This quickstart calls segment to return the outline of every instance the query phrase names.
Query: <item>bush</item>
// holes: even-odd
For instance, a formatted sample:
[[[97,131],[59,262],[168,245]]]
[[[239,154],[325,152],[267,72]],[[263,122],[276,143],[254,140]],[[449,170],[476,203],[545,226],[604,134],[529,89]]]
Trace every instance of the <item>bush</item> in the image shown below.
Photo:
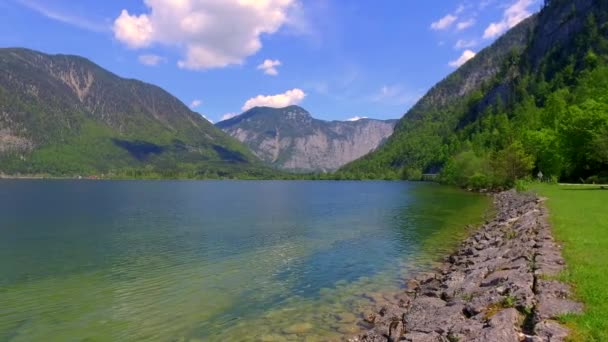
[[[526,153],[521,142],[517,141],[497,153],[493,161],[493,166],[498,179],[502,185],[514,186],[516,181],[529,176],[534,167],[535,163],[534,157]]]
[[[477,156],[473,151],[465,151],[450,159],[440,174],[440,180],[445,183],[460,186],[469,186],[472,177],[478,174],[482,174],[489,175],[489,164],[486,158]]]
[[[415,168],[405,168],[403,172],[403,176],[405,180],[412,181],[420,181],[422,180],[423,176],[422,170]]]
[[[485,189],[492,188],[493,186],[492,177],[486,174],[480,173],[481,172],[476,172],[473,176],[469,177],[467,184],[467,188],[468,187],[475,189]]]
[[[529,191],[530,187],[530,181],[525,179],[519,179],[515,181],[515,187],[516,191],[520,192],[524,192]]]

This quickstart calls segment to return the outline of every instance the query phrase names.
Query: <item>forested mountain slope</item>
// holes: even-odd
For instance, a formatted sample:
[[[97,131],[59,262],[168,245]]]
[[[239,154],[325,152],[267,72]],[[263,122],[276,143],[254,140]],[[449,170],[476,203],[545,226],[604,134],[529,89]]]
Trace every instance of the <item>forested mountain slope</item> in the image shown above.
[[[539,174],[564,180],[584,180],[597,181],[607,176],[608,162],[608,2],[597,0],[555,0],[547,2],[541,12],[521,23],[437,85],[400,120],[394,134],[385,145],[373,153],[342,168],[338,176],[346,178],[418,178],[422,172],[435,173],[441,171],[441,177],[445,182],[474,187],[509,185],[519,178]]]
[[[43,173],[57,175],[113,173],[134,176],[146,174],[204,176],[228,176],[260,168],[260,164],[250,151],[239,142],[227,135],[161,88],[135,80],[120,78],[82,57],[62,55],[50,55],[26,49],[6,48],[0,50],[0,173]]]

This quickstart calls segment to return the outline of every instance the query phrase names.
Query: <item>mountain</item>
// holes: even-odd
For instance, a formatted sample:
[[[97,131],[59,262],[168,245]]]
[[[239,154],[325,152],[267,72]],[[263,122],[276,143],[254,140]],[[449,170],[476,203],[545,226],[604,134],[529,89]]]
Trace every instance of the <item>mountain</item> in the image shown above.
[[[419,178],[422,173],[440,173],[443,181],[470,187],[485,187],[511,185],[519,178],[542,174],[546,178],[576,181],[585,180],[593,181],[608,177],[608,59],[608,2],[596,0],[547,0],[539,13],[522,22],[430,90],[399,122],[392,137],[378,150],[343,167],[339,173],[344,178]]]
[[[386,140],[392,133],[396,120],[383,121],[368,119],[363,119],[355,121],[326,121],[315,119],[305,110],[297,106],[290,106],[283,108],[255,107],[236,117],[217,123],[216,126],[247,145],[260,159],[273,166],[283,170],[300,172],[331,171],[374,150]]]
[[[161,88],[140,81],[122,78],[81,57],[65,55],[50,55],[26,49],[4,48],[0,50],[0,173],[14,174],[18,173],[64,175],[109,173],[139,176],[147,174],[205,176],[226,176],[258,169],[261,164],[245,146],[227,135]]]

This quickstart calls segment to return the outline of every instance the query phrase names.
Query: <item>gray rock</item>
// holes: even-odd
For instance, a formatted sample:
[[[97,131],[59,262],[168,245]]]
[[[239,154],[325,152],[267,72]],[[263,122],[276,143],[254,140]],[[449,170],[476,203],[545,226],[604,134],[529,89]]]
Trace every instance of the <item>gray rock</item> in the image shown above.
[[[544,319],[553,319],[557,318],[562,315],[569,314],[574,314],[583,312],[583,307],[580,303],[565,299],[557,298],[549,296],[541,296],[537,308],[537,314],[539,318]]]
[[[542,321],[535,326],[534,333],[543,341],[558,342],[563,341],[567,338],[569,334],[569,330],[565,327],[553,321]]]
[[[495,203],[498,210],[496,218],[482,226],[479,231],[463,242],[459,250],[448,258],[436,273],[422,273],[408,283],[405,290],[407,301],[401,296],[386,299],[384,315],[379,315],[362,341],[385,341],[392,321],[400,323],[405,319],[406,341],[447,341],[451,340],[468,341],[561,341],[567,334],[567,330],[549,319],[563,314],[580,312],[583,306],[568,299],[570,290],[568,286],[557,281],[540,279],[540,274],[554,274],[565,267],[559,246],[552,241],[546,211],[534,196],[509,191],[495,195]],[[531,313],[538,321],[534,329],[535,335],[527,336],[522,333],[523,316],[514,308],[536,310]],[[498,309],[498,313],[491,315]]]
[[[384,142],[393,132],[396,120],[380,120],[366,119],[355,121],[326,121],[315,119],[305,110],[297,106],[290,106],[285,108],[270,108],[264,107],[254,108],[232,119],[216,123],[217,127],[245,144],[263,161],[271,165],[285,170],[302,172],[319,171],[332,171],[374,150]]]
[[[519,325],[521,318],[517,310],[511,308],[500,311],[489,320],[488,327],[483,329],[481,336],[472,341],[485,342],[489,341],[496,342],[508,342],[519,341],[520,336]]]
[[[415,331],[428,333],[435,332],[442,334],[447,332],[449,328],[456,323],[464,321],[463,310],[465,306],[459,305],[446,306],[446,302],[438,298],[428,297],[418,297],[413,303],[406,315],[406,327],[407,331]]]

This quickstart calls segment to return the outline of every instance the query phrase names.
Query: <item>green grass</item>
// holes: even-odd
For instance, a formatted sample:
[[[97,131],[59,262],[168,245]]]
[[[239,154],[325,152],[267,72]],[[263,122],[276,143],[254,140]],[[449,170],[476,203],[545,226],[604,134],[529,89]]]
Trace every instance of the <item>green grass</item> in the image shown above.
[[[547,205],[550,211],[550,217],[556,239],[562,242],[564,246],[563,253],[568,267],[561,278],[574,286],[577,298],[585,304],[585,314],[564,317],[564,321],[574,329],[574,341],[608,341],[608,190],[601,190],[600,187],[551,185],[535,185],[531,188],[541,195],[549,198]]]

